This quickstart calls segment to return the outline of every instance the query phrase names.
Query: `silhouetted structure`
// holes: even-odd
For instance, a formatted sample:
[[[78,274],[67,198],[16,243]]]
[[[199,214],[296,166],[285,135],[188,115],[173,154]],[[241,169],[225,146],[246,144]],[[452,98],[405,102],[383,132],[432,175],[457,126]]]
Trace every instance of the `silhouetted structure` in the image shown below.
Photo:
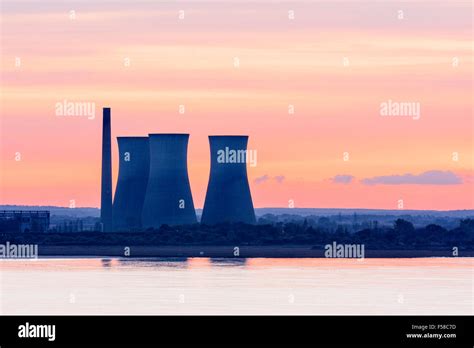
[[[103,123],[102,146],[102,163],[101,186],[101,216],[102,230],[109,233],[112,229],[112,172],[111,149],[111,112],[110,108],[103,108]]]
[[[127,231],[136,230],[141,227],[141,218],[143,205],[145,197],[149,173],[149,148],[148,137],[118,137],[119,159],[119,174],[113,204],[113,219],[114,231]]]
[[[187,169],[187,149],[189,134],[149,134],[150,168],[148,182],[143,209],[142,218],[142,226],[145,228],[158,228],[164,224],[171,225],[188,224],[197,222],[189,181]]]
[[[6,210],[2,210],[0,213],[0,232],[44,232],[48,231],[50,223],[50,211]]]
[[[241,222],[252,224],[256,222],[255,214],[252,201],[247,175],[246,161],[232,161],[232,157],[226,155],[233,152],[238,156],[247,150],[248,136],[209,136],[211,156],[211,165],[210,176],[201,221],[204,224],[214,224],[226,222]]]

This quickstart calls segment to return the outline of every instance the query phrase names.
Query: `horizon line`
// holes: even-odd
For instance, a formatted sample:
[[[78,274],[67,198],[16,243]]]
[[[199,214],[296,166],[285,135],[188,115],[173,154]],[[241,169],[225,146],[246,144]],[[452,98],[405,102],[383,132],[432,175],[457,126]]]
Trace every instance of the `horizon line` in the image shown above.
[[[291,208],[287,207],[256,207],[255,210],[260,209],[274,209],[297,210],[355,210],[378,211],[398,211],[402,212],[419,211],[444,212],[469,211],[474,212],[474,208],[470,209],[471,208],[457,209],[447,210],[425,209],[397,209],[375,208],[343,208],[333,207],[329,208],[307,207],[295,207]],[[100,211],[100,207],[83,206],[71,208],[67,206],[45,205],[34,205],[12,204],[0,204],[0,207],[14,207],[12,206],[21,207],[49,207],[53,208],[74,209],[96,209]],[[195,208],[195,210],[201,210],[204,208]]]

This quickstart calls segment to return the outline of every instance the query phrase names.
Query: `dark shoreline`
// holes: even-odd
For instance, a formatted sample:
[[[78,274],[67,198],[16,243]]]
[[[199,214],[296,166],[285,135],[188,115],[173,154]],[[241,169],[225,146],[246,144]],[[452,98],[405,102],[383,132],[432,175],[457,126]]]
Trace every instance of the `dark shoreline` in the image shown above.
[[[38,249],[39,257],[59,257],[63,256],[70,257],[127,257],[131,258],[144,257],[174,258],[179,257],[200,257],[223,258],[325,258],[324,252],[324,248],[314,248],[309,245],[263,246],[238,246],[238,253],[234,250],[235,246],[132,246],[122,246],[118,245],[114,246],[80,246],[76,245],[60,246],[43,246],[39,245]],[[443,250],[365,250],[365,258],[412,258],[435,257],[454,257],[450,249]],[[466,251],[460,250],[457,257],[474,257],[474,251],[470,250]],[[126,255],[126,248],[129,247],[130,254]]]

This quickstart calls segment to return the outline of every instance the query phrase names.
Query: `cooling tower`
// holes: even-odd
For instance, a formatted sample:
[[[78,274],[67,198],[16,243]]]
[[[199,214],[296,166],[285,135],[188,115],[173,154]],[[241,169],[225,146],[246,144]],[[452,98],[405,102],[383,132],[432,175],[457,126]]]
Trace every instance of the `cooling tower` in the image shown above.
[[[111,147],[111,112],[110,108],[103,108],[103,123],[102,146],[102,162],[101,185],[101,216],[102,230],[109,233],[112,229],[112,174]]]
[[[255,214],[248,182],[246,163],[242,159],[242,155],[247,148],[248,136],[209,136],[211,156],[211,163],[210,176],[203,210],[202,214],[201,223],[209,225],[226,222],[241,222],[252,224],[256,222]]]
[[[187,167],[187,149],[189,134],[149,134],[150,165],[149,176],[146,192],[142,216],[142,224],[144,228],[159,228],[162,224],[172,225],[189,224],[197,222],[189,181]]]
[[[148,137],[118,137],[119,159],[119,171],[117,184],[113,204],[113,215],[114,231],[127,231],[136,230],[141,228],[141,218],[143,205],[145,197],[149,173],[149,150]]]

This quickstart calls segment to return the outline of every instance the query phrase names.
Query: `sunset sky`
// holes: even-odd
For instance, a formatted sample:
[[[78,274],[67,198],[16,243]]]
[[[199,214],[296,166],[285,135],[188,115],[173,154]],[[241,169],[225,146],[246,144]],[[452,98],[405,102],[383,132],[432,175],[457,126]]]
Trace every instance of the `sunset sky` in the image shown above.
[[[405,209],[474,209],[472,70],[472,1],[275,1],[265,0],[243,1],[47,1],[1,0],[1,178],[0,204],[55,205],[68,207],[72,199],[77,206],[100,206],[101,112],[103,106],[112,107],[112,119],[114,187],[118,171],[116,136],[145,135],[149,133],[190,133],[188,160],[190,181],[196,208],[202,207],[207,186],[210,165],[208,135],[229,134],[249,134],[249,148],[257,151],[258,166],[247,168],[255,207],[287,207],[291,199],[297,207],[328,207],[396,209],[401,198]],[[55,115],[55,104],[63,101],[96,103],[95,118]],[[420,118],[380,115],[380,105],[387,101],[420,103]]]

